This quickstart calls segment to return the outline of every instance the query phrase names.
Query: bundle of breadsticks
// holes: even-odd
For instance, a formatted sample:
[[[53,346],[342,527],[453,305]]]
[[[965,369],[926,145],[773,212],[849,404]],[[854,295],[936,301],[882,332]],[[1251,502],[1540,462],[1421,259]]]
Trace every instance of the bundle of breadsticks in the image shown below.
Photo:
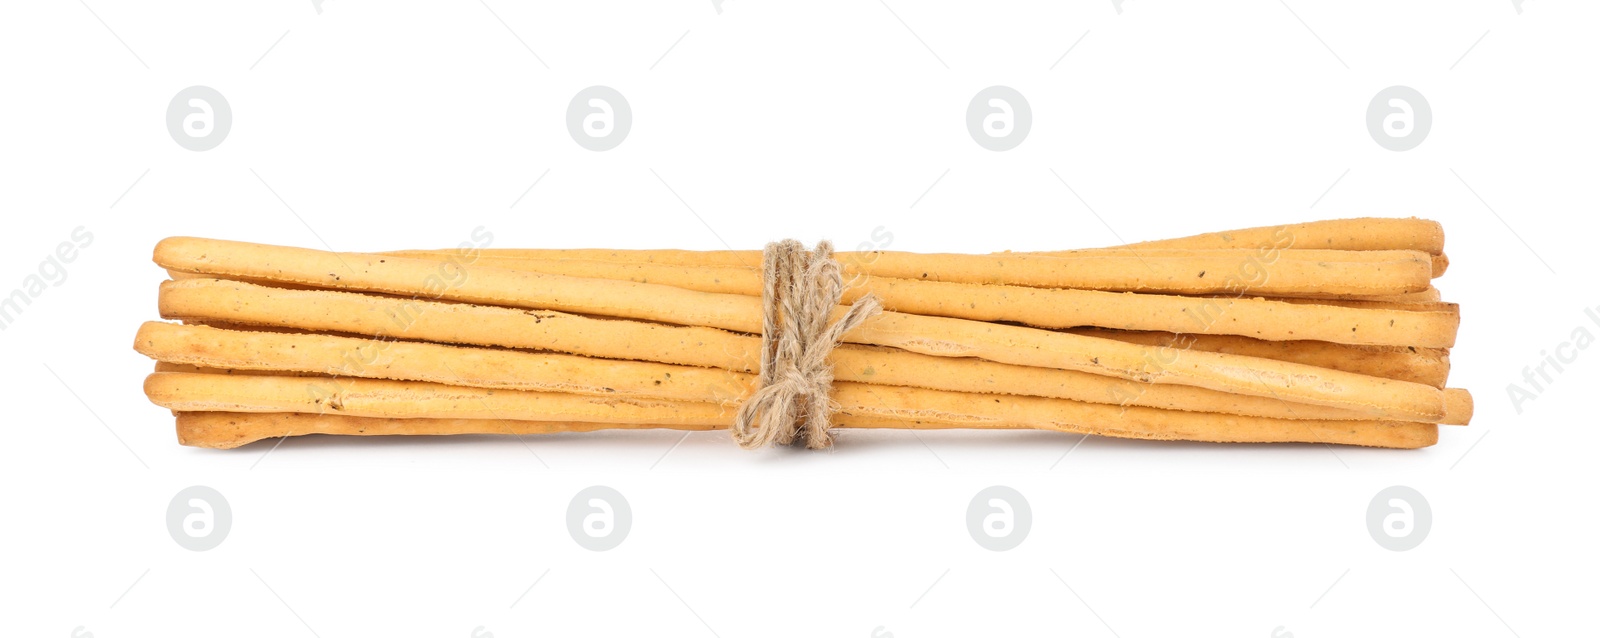
[[[1245,229],[1099,249],[1028,253],[934,254],[882,251],[833,253],[825,243],[810,251],[788,240],[757,251],[503,249],[487,247],[487,232],[451,249],[354,254],[179,236],[158,243],[153,260],[171,276],[159,286],[160,317],[139,328],[134,349],[158,362],[143,386],[151,402],[174,411],[180,444],[229,449],[264,439],[312,434],[364,435],[537,434],[617,429],[730,430],[744,448],[787,443],[827,448],[837,428],[1025,428],[1138,439],[1220,442],[1295,442],[1419,449],[1437,443],[1439,425],[1466,425],[1473,409],[1469,393],[1445,386],[1460,313],[1431,283],[1447,267],[1441,225],[1427,220],[1363,218]]]

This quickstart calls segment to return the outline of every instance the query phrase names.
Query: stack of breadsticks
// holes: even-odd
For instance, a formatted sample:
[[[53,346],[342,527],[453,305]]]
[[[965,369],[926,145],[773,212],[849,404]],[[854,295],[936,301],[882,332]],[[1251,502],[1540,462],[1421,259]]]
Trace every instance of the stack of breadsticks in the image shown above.
[[[1447,267],[1440,225],[1419,219],[1352,219],[1240,230],[1094,250],[974,255],[874,251],[833,254],[843,278],[842,305],[870,296],[882,305],[825,353],[831,368],[832,425],[845,428],[1028,428],[1129,438],[1223,442],[1306,442],[1417,449],[1437,442],[1439,424],[1466,424],[1473,408],[1467,391],[1444,387],[1460,314],[1430,283]],[[135,349],[159,362],[144,387],[152,402],[175,411],[181,444],[228,449],[262,439],[318,433],[355,435],[524,434],[639,428],[725,429],[763,381],[766,294],[760,251],[492,249],[478,232],[474,240],[452,249],[348,254],[181,236],[159,242],[153,258],[172,277],[160,286],[160,316],[182,323],[148,322],[138,332]]]

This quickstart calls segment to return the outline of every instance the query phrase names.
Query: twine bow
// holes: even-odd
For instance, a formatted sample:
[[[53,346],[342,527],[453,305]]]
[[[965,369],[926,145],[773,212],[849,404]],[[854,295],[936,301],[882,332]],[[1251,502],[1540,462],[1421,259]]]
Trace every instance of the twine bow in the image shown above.
[[[762,356],[756,393],[740,407],[732,427],[732,435],[742,448],[753,449],[776,443],[786,445],[802,442],[810,449],[831,447],[834,437],[829,418],[836,407],[830,395],[834,374],[827,358],[845,334],[882,309],[878,300],[870,294],[855,301],[838,321],[828,323],[841,300],[844,286],[840,265],[833,257],[832,243],[821,241],[812,252],[792,239],[768,244],[764,251]]]

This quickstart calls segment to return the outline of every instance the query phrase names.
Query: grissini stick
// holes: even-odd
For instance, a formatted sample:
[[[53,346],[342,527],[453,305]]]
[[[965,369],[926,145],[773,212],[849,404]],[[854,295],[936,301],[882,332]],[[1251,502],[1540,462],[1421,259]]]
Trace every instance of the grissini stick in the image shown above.
[[[1416,218],[1369,218],[1312,221],[1311,222],[1250,228],[1207,233],[1185,237],[1134,243],[1117,248],[1162,249],[1171,248],[1200,249],[1251,248],[1263,245],[1281,245],[1283,237],[1293,238],[1286,247],[1298,249],[1324,249],[1357,251],[1412,250],[1438,255],[1443,253],[1445,237],[1442,225],[1434,221]]]
[[[1290,297],[1280,297],[1268,296],[1259,298],[1281,301],[1290,301],[1346,307],[1380,307],[1404,310],[1415,310],[1432,303],[1442,301],[1442,293],[1437,287],[1432,287],[1419,292],[1391,295],[1327,295],[1307,294]],[[1238,297],[1241,295],[1195,295],[1202,297]],[[1370,302],[1382,303],[1386,305],[1365,306],[1360,304]],[[176,278],[186,276],[180,273]],[[1250,296],[1247,290],[1246,296]]]
[[[1024,254],[967,255],[906,253],[883,251],[838,257],[848,273],[909,279],[1054,288],[1194,294],[1237,293],[1246,283],[1254,294],[1280,296],[1311,294],[1394,294],[1423,291],[1432,285],[1427,254],[1415,251],[1379,251],[1283,250],[1265,248],[1258,250],[1090,250],[1047,256]],[[190,273],[259,278],[303,285],[325,286],[346,274],[362,281],[377,273],[400,274],[412,271],[417,263],[438,261],[388,255],[341,253],[199,238],[173,237],[160,241],[155,250],[155,262],[167,269]],[[434,274],[434,278],[449,277],[449,271]],[[307,274],[305,266],[318,266]]]
[[[1347,421],[1378,420],[1362,418],[1358,415],[1340,414],[1333,409],[1280,402],[1280,410],[1264,410],[1258,414],[1242,411],[1218,410],[1216,414],[1230,414],[1242,416],[1260,416],[1279,419],[1333,420]],[[329,375],[311,372],[214,368],[157,361],[154,372],[175,372],[255,376],[285,376],[318,377]],[[1468,389],[1448,388],[1443,390],[1445,409],[1445,416],[1438,421],[1438,425],[1469,425],[1475,411],[1474,401]],[[1168,410],[1179,409],[1160,405],[1154,401],[1122,403],[1118,405],[1146,407]],[[1079,400],[1072,397],[1046,394],[1023,394],[1020,396],[1033,396]],[[1090,403],[1100,403],[1104,401],[1083,400]],[[1148,390],[1158,386],[1141,386]],[[965,390],[952,390],[960,393]],[[1193,412],[1198,410],[1182,410]]]
[[[1297,305],[1330,306],[1350,309],[1397,310],[1413,312],[1425,312],[1446,313],[1453,317],[1459,318],[1459,304],[1439,301],[1400,301],[1377,299],[1337,299],[1279,298],[1278,301]],[[1409,345],[1407,344],[1353,344],[1357,345]]]
[[[136,334],[135,350],[160,361],[216,368],[318,373],[326,375],[431,382],[472,387],[703,402],[733,406],[753,391],[754,375],[720,369],[649,362],[605,359],[572,355],[457,346],[423,342],[364,339],[323,335],[249,332],[147,321]]]
[[[658,423],[664,425],[710,426],[724,425],[731,420],[731,409],[712,403],[578,395],[569,393],[498,390],[431,383],[345,378],[157,372],[147,375],[143,390],[153,403],[177,411],[272,412],[325,413],[398,418],[464,418],[613,423]]]
[[[1160,332],[1120,331],[1088,328],[1070,330],[1075,333],[1162,348],[1190,349],[1280,360],[1344,371],[1423,384],[1438,388],[1445,386],[1451,366],[1448,349],[1431,348],[1339,345],[1317,341],[1265,341],[1236,336],[1176,334]]]
[[[657,426],[732,424],[732,414],[716,415],[712,404],[665,401],[644,402],[551,393],[481,389],[397,381],[169,373],[155,373],[146,378],[145,393],[154,403],[181,412],[289,412],[387,418],[463,418],[593,422]],[[1318,442],[1417,448],[1437,442],[1436,424],[1359,421],[1326,421],[1271,419],[1134,408],[1030,397],[1012,397],[1001,402],[981,395],[842,382],[834,387],[840,413],[846,416],[940,422],[952,427],[1026,427],[1127,438],[1215,441]]]
[[[1382,250],[1413,250],[1435,255],[1443,254],[1445,236],[1441,225],[1434,221],[1416,218],[1353,218],[1230,230],[1177,238],[1134,243],[1114,247],[1110,249],[1255,249],[1266,247],[1285,249],[1321,249],[1359,251]],[[584,259],[686,265],[718,265],[754,268],[761,263],[761,251],[618,250],[610,249],[494,249],[484,249],[484,255],[545,259]],[[858,255],[871,253],[838,253],[847,265]],[[1050,255],[1077,251],[1047,251],[1038,253],[1013,253]]]
[[[490,434],[527,435],[584,432],[619,428],[632,429],[713,430],[721,428],[709,426],[562,422],[491,419],[376,418],[329,414],[210,412],[180,412],[176,414],[178,438],[181,445],[227,450],[265,439],[316,434],[361,436]],[[1238,429],[1208,429],[1191,433],[1173,428],[1161,434],[1211,436],[1214,442],[1314,442],[1408,449],[1430,446],[1437,441],[1437,428],[1427,424],[1364,422],[1359,425],[1334,421],[1301,423],[1295,432],[1277,428],[1276,424],[1253,422],[1228,424]],[[962,424],[873,417],[843,416],[840,428],[917,429],[1051,429],[1008,423]]]
[[[259,371],[280,375],[301,373],[427,382],[485,388],[564,392],[595,396],[619,396],[735,404],[744,401],[754,389],[754,375],[710,368],[382,339],[376,340],[323,335],[256,332],[146,322],[137,335],[134,349],[161,362],[235,371]],[[1292,419],[1363,420],[1363,413],[1257,397],[1246,397],[1185,386],[1142,384],[1079,372],[1017,367],[971,359],[947,359],[893,351],[854,349],[835,359],[836,379],[969,392],[1027,395],[1122,405]],[[866,359],[839,366],[838,359]],[[1444,422],[1452,417],[1447,399]],[[157,368],[159,372],[183,370],[179,368]]]
[[[1437,420],[1444,415],[1438,388],[1277,361],[1189,350],[1177,351],[1064,333],[954,319],[885,313],[868,321],[846,340],[893,346],[939,356],[977,357],[1016,365],[1075,370],[1149,383],[1167,383],[1360,411],[1374,418]],[[213,320],[376,335],[396,334],[396,327],[408,331],[428,323],[434,336],[476,330],[491,320],[521,340],[540,332],[546,344],[597,343],[594,337],[575,339],[562,328],[574,326],[591,333],[599,329],[638,334],[619,322],[603,325],[560,313],[534,312],[326,291],[277,290],[240,282],[189,280],[163,283],[160,309],[166,318]],[[667,349],[742,360],[749,353],[706,346],[701,338],[689,343],[672,328],[648,323],[661,332],[659,338],[633,338],[634,347],[611,342],[615,358],[640,358],[638,352]],[[491,269],[476,269],[461,287],[486,280]],[[726,333],[698,332],[707,340]],[[457,342],[461,340],[431,336],[427,340]]]
[[[1295,249],[1314,248],[1360,251],[1385,250],[1414,250],[1429,253],[1431,277],[1443,276],[1450,262],[1444,254],[1444,230],[1438,222],[1415,218],[1354,218],[1252,228],[1209,233],[1187,237],[1143,242],[1117,247],[1135,249],[1202,249],[1245,248],[1268,245],[1285,236],[1294,238],[1290,246]]]
[[[216,449],[232,449],[264,439],[319,434],[354,436],[491,434],[516,436],[590,431],[617,428],[618,424],[490,419],[442,418],[384,418],[356,417],[334,414],[207,412],[177,412],[176,427],[179,444],[187,446]],[[720,427],[676,424],[659,428],[681,430],[714,430]],[[650,429],[645,426],[633,426],[633,429]]]
[[[857,276],[845,292],[843,303],[850,303],[867,294],[874,294],[888,311],[986,321],[1012,322],[1044,328],[1100,327],[1118,329],[1242,335],[1267,340],[1312,340],[1365,345],[1414,345],[1428,347],[1451,347],[1459,324],[1459,314],[1447,308],[1369,307],[1341,307],[1244,296],[1249,283],[1241,280],[1241,294],[1200,297],[924,281],[900,278]],[[595,278],[659,284],[703,292],[760,296],[763,288],[758,271],[744,267],[689,266],[585,260],[529,259],[483,256],[474,263],[482,266],[585,278]],[[447,256],[447,252],[416,251],[399,255],[436,261]]]
[[[1195,294],[1238,292],[1242,281],[1254,280],[1249,289],[1255,294],[1282,296],[1309,294],[1387,295],[1421,291],[1430,286],[1431,266],[1428,254],[1415,251],[1284,250],[1265,248],[1204,250],[1164,249],[1104,249],[1053,253],[1049,255],[1015,253],[986,255],[926,254],[883,251],[855,257],[853,270],[862,274],[920,280],[1133,292]]]
[[[172,372],[235,375],[315,377],[330,376],[322,373],[280,370],[266,370],[214,368],[189,364],[176,363],[157,360],[154,366],[153,372]]]

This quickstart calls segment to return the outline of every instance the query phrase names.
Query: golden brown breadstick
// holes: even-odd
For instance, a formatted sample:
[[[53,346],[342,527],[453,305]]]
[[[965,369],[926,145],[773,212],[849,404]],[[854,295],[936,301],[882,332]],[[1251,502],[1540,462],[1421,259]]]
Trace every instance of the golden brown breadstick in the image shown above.
[[[732,412],[718,404],[619,397],[597,397],[564,393],[485,389],[431,383],[347,378],[232,375],[156,372],[146,377],[145,392],[152,403],[178,411],[265,412],[325,413],[398,418],[463,418],[612,423],[651,423],[707,426],[727,424]]]
[[[174,237],[157,244],[154,260],[168,270],[259,282],[266,281],[334,289],[356,290],[479,303],[590,313],[754,332],[752,302],[743,295],[701,293],[673,286],[555,275],[463,263],[458,260],[423,259],[377,254],[341,253],[229,241]],[[1425,255],[1414,251],[1297,251],[1291,256],[1275,249],[1202,251],[1079,251],[1063,257],[1020,255],[925,255],[879,252],[849,268],[868,275],[961,283],[1014,284],[1035,287],[1203,294],[1214,293],[1296,296],[1303,294],[1394,294],[1424,290],[1430,286]]]
[[[531,421],[502,419],[466,419],[462,418],[416,419],[356,417],[334,414],[207,412],[178,412],[176,416],[177,434],[180,445],[218,449],[233,449],[262,439],[317,434],[358,436],[496,434],[513,435],[548,434],[568,432],[585,432],[618,427],[618,424]],[[716,426],[678,425],[659,427],[682,430],[710,430]],[[649,426],[626,426],[645,430]]]
[[[1305,294],[1344,295],[1383,295],[1422,291],[1431,284],[1431,263],[1427,254],[1415,251],[1282,250],[1271,246],[1260,249],[1226,249],[1204,250],[1176,249],[1104,249],[1055,253],[1049,255],[1010,253],[985,255],[923,254],[884,251],[861,256],[841,255],[841,263],[851,264],[846,270],[877,276],[963,283],[1017,285],[1035,287],[1184,294],[1238,293],[1244,289],[1258,295],[1297,296]]]
[[[233,375],[319,377],[328,375],[311,372],[283,370],[256,370],[219,368],[167,362],[156,360],[153,372],[173,372],[219,374]]]
[[[332,379],[168,373],[155,373],[146,379],[145,390],[153,403],[179,411],[290,412],[388,418],[469,418],[663,425],[724,425],[732,421],[731,415],[713,416],[711,405],[679,402],[618,402],[614,399],[518,391],[492,391],[424,383],[355,379]],[[990,401],[983,395],[840,382],[835,390],[840,412],[848,416],[941,422],[956,427],[1027,427],[1129,438],[1212,441],[1316,442],[1403,447],[1429,446],[1437,439],[1436,425],[1364,421],[1305,421],[1217,415],[1026,397]],[[326,395],[306,392],[307,385],[320,383],[332,390]]]
[[[1369,345],[1452,346],[1460,318],[1453,312],[1414,312],[1405,306],[1384,308],[1289,305],[1282,300],[1230,295],[1200,299],[1182,296],[939,282],[883,277],[857,276],[846,291],[845,304],[869,293],[877,296],[887,310],[914,314],[1017,323],[1044,328],[1101,327],[1118,329],[1243,335],[1268,340],[1312,340]],[[484,256],[476,262],[485,266],[575,277],[609,279],[666,285],[704,292],[761,296],[763,287],[756,270],[733,267],[705,267],[584,260],[545,260]],[[422,251],[412,251],[428,258],[440,258]]]
[[[230,449],[264,439],[312,434],[367,436],[400,435],[506,434],[517,435],[587,432],[612,428],[641,429],[708,430],[714,427],[677,425],[670,426],[477,419],[377,418],[327,414],[208,412],[180,412],[175,415],[180,445],[219,449]],[[1298,438],[1321,442],[1401,448],[1425,447],[1436,442],[1437,429],[1421,424],[1393,424],[1374,422],[1360,426],[1337,422],[1310,422],[1301,430]],[[934,421],[917,421],[869,417],[846,417],[840,428],[891,428],[944,429],[955,428],[1020,429],[1030,427],[1022,424],[992,423],[966,425]],[[1219,437],[1233,437],[1219,442],[1267,442],[1285,439],[1284,433],[1269,429],[1265,431],[1220,431],[1206,433]]]
[[[513,248],[485,248],[478,251],[479,257],[488,259],[541,260],[573,260],[600,261],[616,263],[641,263],[663,265],[727,267],[754,270],[762,266],[763,254],[761,250],[724,250],[702,251],[671,249],[636,249],[628,250],[606,249],[535,249]],[[413,249],[384,252],[380,254],[431,259],[435,259],[443,251],[436,249]]]
[[[1298,424],[1308,421],[1330,421],[1334,419],[1309,419],[1250,417],[1111,405],[1068,400],[1024,396],[996,397],[909,387],[884,386],[858,383],[838,383],[835,389],[835,397],[843,414],[858,417],[865,416],[943,422],[958,424],[1016,424],[1079,432],[1087,429],[1096,434],[1106,434],[1101,429],[1128,432],[1149,432],[1150,436],[1136,436],[1132,438],[1159,438],[1159,432],[1170,426],[1181,426],[1195,432],[1211,430],[1208,420],[1240,423],[1257,422],[1293,432]],[[1448,392],[1451,412],[1446,415],[1446,421],[1462,425],[1471,418],[1471,397],[1463,390]],[[1347,427],[1359,428],[1361,423],[1398,423],[1363,419],[1338,420]],[[1186,440],[1216,440],[1185,436]]]
[[[1296,297],[1268,297],[1266,298],[1282,301],[1295,301],[1347,307],[1379,307],[1403,310],[1413,310],[1419,307],[1442,302],[1441,292],[1435,286],[1423,291],[1393,295],[1307,295]],[[1380,303],[1385,305],[1361,305],[1361,302]]]
[[[379,337],[563,352],[605,358],[663,362],[754,372],[759,364],[759,338],[712,328],[593,318],[551,311],[540,311],[317,290],[294,290],[216,279],[194,279],[161,283],[159,297],[161,317],[208,323],[216,322]]]
[[[1417,312],[1446,313],[1459,318],[1459,304],[1439,301],[1400,301],[1369,299],[1326,299],[1282,298],[1277,300],[1286,303],[1302,305],[1314,305],[1318,306],[1329,305],[1344,308],[1394,310]],[[1377,345],[1375,344],[1352,344],[1356,345]]]
[[[1355,218],[1259,227],[1209,233],[1179,238],[1143,242],[1121,246],[1125,248],[1183,248],[1188,249],[1255,248],[1261,246],[1276,246],[1299,249],[1325,249],[1358,251],[1413,250],[1437,255],[1442,253],[1444,246],[1443,226],[1434,221],[1416,218]]]
[[[166,318],[200,319],[379,335],[399,334],[398,329],[427,340],[460,343],[481,343],[486,330],[507,346],[571,351],[576,347],[592,348],[585,355],[687,363],[687,357],[717,355],[735,362],[725,368],[750,371],[749,346],[737,346],[727,333],[698,331],[699,338],[690,345],[678,328],[654,325],[646,332],[623,321],[589,320],[568,315],[376,297],[329,291],[280,290],[238,282],[191,280],[163,283],[160,308]],[[892,314],[881,315],[855,332],[865,341],[947,356],[974,356],[1015,365],[1071,369],[1144,382],[1169,383],[1353,410],[1373,418],[1435,420],[1443,417],[1442,399],[1435,388],[1294,364],[1194,351],[1129,346],[1123,342],[993,324]],[[595,339],[594,333],[606,330],[614,340]],[[651,358],[666,353],[683,358]],[[898,321],[911,316],[916,322]]]
[[[150,322],[141,327],[134,349],[167,364],[156,371],[290,374],[312,374],[432,382],[473,387],[556,391],[599,396],[629,396],[729,404],[742,400],[753,384],[753,375],[709,368],[453,346],[388,339],[366,339],[310,334],[269,333]],[[1273,398],[1249,397],[1186,386],[1144,384],[1080,372],[1021,367],[978,360],[931,357],[888,348],[849,346],[834,352],[835,379],[968,392],[1027,395],[1121,405],[1294,419],[1363,419],[1364,413],[1336,408],[1290,403]],[[751,348],[759,345],[754,338],[745,338]]]
[[[1127,244],[1113,248],[1167,248],[1198,249],[1238,248],[1254,249],[1264,247],[1351,250],[1415,250],[1437,255],[1443,253],[1444,237],[1442,225],[1434,221],[1414,218],[1360,218],[1318,221],[1230,230],[1177,238]],[[761,263],[761,251],[616,250],[610,249],[504,249],[482,249],[483,255],[543,259],[582,259],[688,265],[722,265],[756,267]],[[1036,254],[1053,254],[1048,251]]]
[[[1189,294],[1234,293],[1247,289],[1252,293],[1294,297],[1298,294],[1397,294],[1425,290],[1433,273],[1430,257],[1417,251],[1331,251],[1327,249],[1285,249],[1281,246],[1265,245],[1260,248],[1192,249],[1136,249],[1106,248],[1054,253],[938,254],[877,252],[836,254],[846,273],[921,280],[1058,288]],[[504,265],[520,261],[585,261],[599,264],[665,267],[708,267],[730,273],[746,270],[754,276],[754,263],[741,254],[676,251],[620,251],[524,251],[501,249],[485,252],[484,261]],[[435,251],[401,251],[396,255],[437,259]]]
[[[146,321],[136,336],[135,350],[160,361],[226,369],[281,370],[329,375],[431,382],[466,386],[568,393],[595,396],[635,397],[728,404],[739,402],[753,390],[754,376],[726,370],[635,361],[621,361],[560,354],[550,354],[381,339],[360,339],[320,335],[247,332]]]
[[[1197,335],[1091,329],[1075,329],[1070,332],[1164,348],[1190,349],[1280,360],[1427,385],[1439,388],[1444,388],[1450,369],[1449,353],[1446,349],[1405,347],[1353,346],[1313,341],[1290,341],[1276,342],[1224,335]]]
[[[1226,442],[1313,442],[1408,448],[1429,446],[1437,442],[1437,424],[1368,421],[1294,420],[1207,414],[1136,407],[1131,408],[1030,397],[1015,397],[1007,401],[991,402],[977,396],[910,388],[841,383],[838,394],[845,422],[864,416],[945,424],[949,427],[1015,428],[1019,425],[1031,428],[1138,439]]]

